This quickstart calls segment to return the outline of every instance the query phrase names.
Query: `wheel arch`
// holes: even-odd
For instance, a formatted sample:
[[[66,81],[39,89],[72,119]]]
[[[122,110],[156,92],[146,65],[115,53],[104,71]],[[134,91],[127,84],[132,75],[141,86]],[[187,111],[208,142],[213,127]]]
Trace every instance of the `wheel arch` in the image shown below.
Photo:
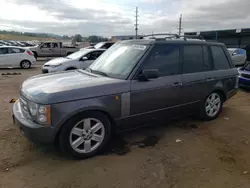
[[[225,96],[227,96],[225,91],[221,88],[215,88],[210,94],[214,92],[218,93],[218,95],[219,93],[222,98],[223,103],[226,101],[227,97]]]
[[[71,67],[67,67],[65,70],[65,71],[68,70],[74,70],[78,68],[72,66]]]
[[[22,62],[27,61],[31,64],[31,61],[27,59],[23,59],[20,63],[20,67],[22,63]]]
[[[56,130],[54,138],[54,143],[58,144],[58,139],[63,126],[72,118],[78,115],[83,114],[89,112],[100,112],[107,116],[107,117],[109,120],[111,124],[112,135],[116,130],[114,129],[116,129],[116,125],[115,120],[110,113],[108,113],[105,109],[97,107],[95,108],[82,109],[72,113],[59,124],[57,129]]]

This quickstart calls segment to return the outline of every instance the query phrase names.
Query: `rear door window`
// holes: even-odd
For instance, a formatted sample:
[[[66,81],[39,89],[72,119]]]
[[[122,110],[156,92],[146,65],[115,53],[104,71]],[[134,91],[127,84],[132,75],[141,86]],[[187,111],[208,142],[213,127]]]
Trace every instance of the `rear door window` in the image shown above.
[[[0,48],[0,55],[8,54],[8,48]]]
[[[19,53],[23,53],[25,50],[24,49],[16,48],[7,48],[9,49],[9,53],[12,54]]]
[[[202,50],[202,46],[198,45],[186,45],[184,46],[183,47],[183,73],[190,73],[201,72],[204,70],[203,67],[203,55],[202,57],[203,52]]]
[[[212,55],[214,64],[214,69],[217,70],[229,69],[230,67],[230,65],[227,57],[226,56],[226,55],[222,47],[218,46],[211,46]]]

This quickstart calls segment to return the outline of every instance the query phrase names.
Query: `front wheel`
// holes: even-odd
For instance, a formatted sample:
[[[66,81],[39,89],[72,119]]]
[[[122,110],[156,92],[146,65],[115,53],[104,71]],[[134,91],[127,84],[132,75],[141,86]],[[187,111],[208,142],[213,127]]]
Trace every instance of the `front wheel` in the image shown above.
[[[20,66],[24,69],[29,69],[31,67],[31,63],[27,60],[23,60],[20,65],[22,65]]]
[[[216,118],[217,118],[220,113],[221,112],[223,103],[221,95],[217,92],[213,92],[205,99],[201,106],[201,118],[205,120],[212,120]]]
[[[100,152],[108,142],[111,136],[111,124],[109,120],[106,115],[100,112],[86,112],[75,116],[64,125],[63,126],[59,136],[59,144],[62,151],[68,155],[74,158],[78,159],[82,159],[94,156]]]

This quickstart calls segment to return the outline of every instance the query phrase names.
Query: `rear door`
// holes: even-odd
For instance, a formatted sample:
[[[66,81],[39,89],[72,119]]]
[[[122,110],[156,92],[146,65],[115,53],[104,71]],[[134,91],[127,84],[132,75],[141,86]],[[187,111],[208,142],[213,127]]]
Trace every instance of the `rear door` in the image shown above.
[[[178,105],[180,105],[180,86],[181,82],[180,69],[180,55],[179,46],[175,44],[155,44],[155,45],[139,70],[138,75],[142,70],[151,69],[157,69],[159,72],[159,78],[146,81],[140,81],[136,79],[132,81],[131,85],[130,104],[130,114],[133,118],[133,123],[135,124],[148,123],[152,120],[163,118],[173,118],[179,116],[179,112]]]
[[[7,61],[8,59],[8,65],[13,67],[17,67],[17,66],[19,67],[22,60],[24,60],[23,54],[25,51],[24,49],[16,48],[9,47],[8,50]]]
[[[8,67],[7,54],[8,56],[8,48],[0,48],[0,67],[3,68]]]
[[[181,96],[180,100],[182,101],[182,109],[183,113],[193,113],[193,110],[196,110],[199,106],[200,100],[201,102],[204,98],[204,91],[205,83],[207,78],[205,73],[206,71],[203,60],[204,59],[203,54],[203,46],[201,45],[183,45],[182,50],[183,57],[182,62],[182,73],[181,80],[182,78]]]
[[[60,43],[54,42],[52,44],[52,48],[51,52],[52,50],[52,55],[50,56],[59,57],[61,56],[61,52]]]

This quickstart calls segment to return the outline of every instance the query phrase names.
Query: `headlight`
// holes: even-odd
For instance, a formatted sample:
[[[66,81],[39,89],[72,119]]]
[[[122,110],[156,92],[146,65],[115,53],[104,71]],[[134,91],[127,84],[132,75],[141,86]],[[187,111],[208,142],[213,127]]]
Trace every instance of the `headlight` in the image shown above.
[[[49,125],[51,124],[50,113],[51,113],[50,110],[50,105],[39,105],[32,102],[29,102],[28,104],[30,113],[32,117],[32,119],[38,123],[43,124]]]
[[[38,108],[38,105],[32,102],[28,102],[30,103],[27,105],[29,105],[29,109],[32,116],[36,116]]]
[[[51,65],[52,68],[54,68],[62,65],[63,64],[60,64],[56,65]]]

